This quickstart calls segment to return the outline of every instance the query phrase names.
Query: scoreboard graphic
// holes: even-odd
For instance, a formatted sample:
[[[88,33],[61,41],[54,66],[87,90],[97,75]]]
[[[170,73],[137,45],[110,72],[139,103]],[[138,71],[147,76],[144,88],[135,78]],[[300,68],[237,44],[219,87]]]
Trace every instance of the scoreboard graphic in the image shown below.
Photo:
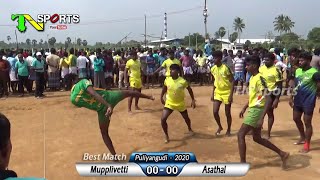
[[[80,176],[94,177],[95,176],[123,176],[130,177],[163,176],[161,177],[170,176],[188,177],[215,176],[230,176],[237,177],[246,175],[250,167],[250,165],[246,163],[198,163],[196,157],[193,153],[179,152],[138,152],[136,153],[132,153],[128,163],[77,163],[76,168]]]

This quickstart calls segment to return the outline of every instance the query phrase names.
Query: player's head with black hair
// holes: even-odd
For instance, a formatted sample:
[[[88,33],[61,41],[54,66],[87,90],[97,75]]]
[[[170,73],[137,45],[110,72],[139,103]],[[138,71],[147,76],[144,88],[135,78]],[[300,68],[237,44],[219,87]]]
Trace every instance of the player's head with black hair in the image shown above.
[[[274,52],[276,55],[280,55],[280,51],[281,53],[280,48],[276,48],[275,47]]]
[[[263,58],[263,60],[265,64],[267,67],[272,67],[270,66],[274,65],[274,62],[276,58],[274,54],[269,52],[265,54]]]
[[[170,67],[170,74],[173,79],[177,79],[178,78],[181,71],[181,69],[180,65],[176,64],[172,64]]]
[[[249,55],[251,56],[247,56],[245,60],[246,64],[246,68],[248,72],[254,75],[258,73],[259,71],[260,64],[261,62],[259,56]]]
[[[11,135],[10,131],[11,127],[10,123],[7,117],[1,113],[0,114],[0,170],[5,170],[8,166],[10,158],[10,156],[12,148],[11,141],[10,137]]]
[[[302,52],[299,56],[299,66],[304,69],[306,69],[306,68],[310,67],[310,63],[312,59],[312,54],[308,52]]]
[[[173,49],[169,51],[169,57],[172,61],[175,57],[174,54],[175,56],[175,51]]]
[[[214,51],[212,54],[213,60],[214,58],[214,63],[219,66],[221,63],[221,61],[223,56],[223,52],[219,51]]]

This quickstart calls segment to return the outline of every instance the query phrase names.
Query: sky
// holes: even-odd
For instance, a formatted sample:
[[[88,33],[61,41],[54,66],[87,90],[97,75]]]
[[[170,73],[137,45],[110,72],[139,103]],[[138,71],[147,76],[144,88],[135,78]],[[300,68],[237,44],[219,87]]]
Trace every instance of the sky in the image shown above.
[[[64,42],[68,36],[73,40],[78,37],[87,40],[89,44],[95,44],[95,42],[110,42],[115,43],[119,41],[131,32],[127,40],[143,40],[144,26],[144,15],[147,15],[147,34],[158,37],[160,37],[164,28],[163,21],[163,13],[168,12],[168,38],[182,38],[190,33],[198,32],[204,35],[204,21],[203,12],[204,0],[94,0],[17,0],[11,1],[5,0],[1,0],[0,13],[0,40],[6,41],[8,34],[15,41],[15,33],[17,22],[11,20],[11,14],[29,14],[36,19],[38,14],[80,14],[80,24],[69,25],[67,30],[51,30],[47,27],[51,24],[46,24],[47,29],[43,32],[36,31],[30,24],[26,23],[27,30],[24,34],[17,31],[18,41],[25,42],[26,38],[46,41],[48,37],[54,36],[58,42]],[[265,34],[269,31],[274,31],[273,22],[275,17],[281,14],[288,15],[295,23],[295,27],[291,30],[304,38],[313,27],[320,27],[320,22],[314,20],[314,13],[317,12],[320,6],[320,1],[310,0],[299,1],[285,0],[269,0],[265,1],[259,0],[207,0],[207,6],[209,14],[207,25],[209,34],[213,36],[220,26],[224,26],[230,34],[234,31],[233,26],[233,19],[238,16],[244,20],[246,27],[241,35],[241,38],[265,38]],[[159,40],[154,38],[148,38],[148,40]],[[122,19],[129,19],[124,21],[117,21]]]

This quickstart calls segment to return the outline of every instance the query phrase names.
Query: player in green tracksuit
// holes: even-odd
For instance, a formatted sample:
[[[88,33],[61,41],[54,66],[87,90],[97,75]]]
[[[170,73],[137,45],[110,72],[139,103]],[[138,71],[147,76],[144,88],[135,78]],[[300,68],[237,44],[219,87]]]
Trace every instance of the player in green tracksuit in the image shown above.
[[[154,100],[154,96],[149,96],[136,91],[109,91],[102,89],[94,88],[91,82],[87,79],[83,79],[74,85],[71,91],[71,101],[75,106],[80,107],[84,107],[91,110],[97,111],[98,115],[100,129],[104,142],[108,148],[111,154],[115,155],[116,153],[108,132],[108,130],[111,114],[112,116],[113,109],[119,102],[128,97],[136,97],[149,99]]]

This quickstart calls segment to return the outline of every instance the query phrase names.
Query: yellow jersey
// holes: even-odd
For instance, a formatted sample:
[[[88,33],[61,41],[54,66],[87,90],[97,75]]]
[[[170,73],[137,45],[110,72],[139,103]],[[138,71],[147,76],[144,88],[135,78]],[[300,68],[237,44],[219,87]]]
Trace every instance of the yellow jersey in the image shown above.
[[[230,71],[229,67],[224,64],[223,64],[219,67],[216,65],[214,65],[211,69],[211,73],[213,76],[215,80],[214,79],[215,93],[216,93],[220,95],[230,95],[231,91],[232,84],[230,81],[230,76],[232,76],[231,69]]]
[[[184,78],[180,77],[174,80],[172,77],[167,77],[164,82],[164,84],[167,88],[166,99],[166,103],[165,107],[167,107],[171,109],[180,111],[181,113],[184,109],[185,111],[185,99],[184,101],[185,95],[185,89],[189,86],[188,83]]]
[[[267,87],[266,81],[263,77],[261,73],[256,74],[258,75],[252,76],[251,77],[249,83],[249,107],[256,107],[261,108],[259,107],[264,107],[265,103],[266,100],[264,95],[263,94],[264,89],[268,88]]]
[[[166,60],[162,63],[162,64],[161,66],[165,68],[166,68],[166,77],[170,77],[170,66],[173,64],[179,64],[177,65],[181,66],[181,62],[179,60],[175,59],[171,60],[170,58]]]
[[[138,59],[136,60],[131,59],[127,61],[126,65],[126,69],[128,69],[128,71],[130,79],[140,81],[141,79],[141,64],[139,60]]]
[[[273,91],[276,90],[276,83],[279,82],[283,81],[282,74],[280,70],[276,67],[274,66],[268,67],[264,65],[259,68],[259,71],[262,75],[266,81],[267,85],[269,91]]]

